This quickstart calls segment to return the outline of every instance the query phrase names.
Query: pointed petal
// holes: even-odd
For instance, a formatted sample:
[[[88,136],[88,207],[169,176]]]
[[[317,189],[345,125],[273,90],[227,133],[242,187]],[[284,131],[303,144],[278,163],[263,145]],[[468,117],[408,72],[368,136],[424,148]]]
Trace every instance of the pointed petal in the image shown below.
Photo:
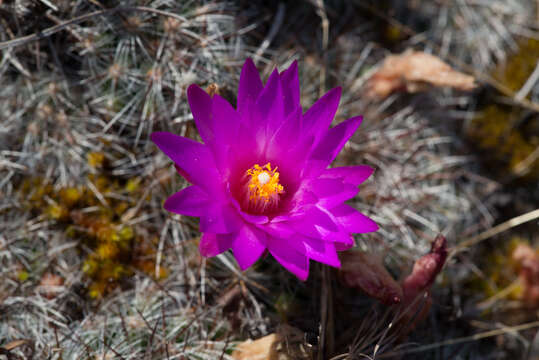
[[[271,222],[259,227],[262,230],[266,232],[269,236],[281,238],[288,238],[297,233],[285,222]]]
[[[237,234],[232,245],[232,250],[242,272],[255,263],[266,249],[267,240],[267,235],[263,232],[249,225],[244,225]]]
[[[255,225],[259,225],[266,224],[269,220],[268,216],[262,215],[257,215],[249,214],[243,211],[237,200],[233,197],[233,196],[229,191],[229,195],[232,203],[237,212],[242,218],[244,220],[248,223]]]
[[[261,82],[258,71],[252,60],[248,58],[244,63],[240,77],[237,100],[237,109],[239,113],[243,113],[245,109],[245,103],[249,97],[253,102],[255,102],[263,88],[262,82]]]
[[[207,210],[204,214],[200,216],[200,222],[199,226],[201,232],[206,232],[218,234],[232,233],[238,231],[243,226],[243,222],[239,216],[236,213],[235,209],[228,205],[216,204]]]
[[[365,233],[377,231],[379,227],[373,220],[362,214],[358,211],[352,207],[346,204],[341,204],[329,210],[333,216],[335,220],[342,229],[350,233]]]
[[[358,191],[357,187],[353,185],[343,183],[341,179],[320,178],[310,180],[308,185],[310,189],[318,198],[317,205],[327,208],[330,208],[340,204],[354,197]]]
[[[302,136],[301,129],[301,109],[299,107],[287,115],[286,119],[281,126],[273,135],[268,144],[266,154],[269,158],[281,158],[284,156],[290,156],[290,151],[292,146],[301,143]]]
[[[362,120],[362,116],[358,116],[349,119],[329,130],[322,138],[313,150],[310,156],[309,162],[311,162],[312,169],[311,174],[319,173],[325,169],[332,162],[348,140],[358,128]]]
[[[330,216],[317,207],[313,206],[305,212],[305,214],[297,219],[290,220],[288,223],[295,231],[306,236],[319,239],[324,239],[338,233],[339,229],[338,226],[334,223]]]
[[[155,132],[151,134],[151,139],[170,159],[174,161],[179,168],[188,175],[188,180],[194,184],[200,186],[209,193],[218,194],[223,192],[219,191],[219,182],[220,176],[216,169],[215,162],[210,150],[204,145],[190,139],[166,132]]]
[[[338,251],[342,251],[345,246],[351,247],[354,243],[354,240],[351,234],[347,232],[341,231],[337,231],[339,232],[333,232],[321,239],[324,241],[331,242],[335,244],[336,248]]]
[[[284,102],[280,77],[276,68],[269,78],[256,103],[257,114],[259,114],[261,120],[265,127],[263,135],[263,139],[268,140],[285,121],[284,108]],[[263,140],[259,136],[261,135],[257,134],[257,141]]]
[[[229,102],[217,94],[212,98],[212,112],[214,115],[214,120],[215,136],[217,145],[223,145],[235,140],[238,134],[240,122],[240,118],[235,109],[231,106]]]
[[[200,188],[196,186],[190,186],[170,196],[164,203],[164,208],[168,211],[179,214],[190,216],[200,216],[204,214],[211,205],[208,195]]]
[[[336,251],[340,251],[339,252],[348,250],[354,246],[353,238],[351,242],[344,243],[342,242],[335,242],[335,247]]]
[[[296,59],[290,66],[289,68],[284,71],[280,74],[283,91],[284,99],[284,108],[285,114],[288,114],[295,110],[297,107],[301,107],[300,100],[300,87],[298,73],[298,64]]]
[[[265,147],[266,142],[262,139],[258,138],[257,132],[265,134],[265,128],[261,124],[262,120],[256,110],[256,103],[251,99],[249,98],[244,101],[244,108],[243,113],[237,112],[240,118],[238,133],[237,137],[231,145],[233,149],[233,155],[235,159],[241,159],[245,157],[245,149],[252,153],[260,154]]]
[[[342,179],[346,183],[351,184],[357,186],[364,182],[374,171],[372,167],[365,165],[359,165],[357,166],[353,166],[339,167],[327,169],[321,174],[321,178],[331,178],[333,179],[338,178]]]
[[[270,223],[263,225],[262,229],[267,232],[270,236],[275,237],[288,239],[294,236],[304,236],[315,239],[319,239],[325,241],[335,243],[339,243],[350,246],[354,243],[353,237],[347,232],[339,228],[335,222],[336,220],[331,213],[324,209],[319,209],[323,214],[332,223],[325,226],[331,226],[331,230],[310,221],[309,210],[299,218],[303,221],[298,221],[297,218],[281,216],[280,219],[275,218],[274,217]]]
[[[187,96],[195,124],[204,143],[209,144],[213,139],[214,135],[212,111],[212,99],[206,92],[197,85],[193,84],[187,90]]]
[[[338,107],[342,91],[340,86],[329,91],[310,108],[306,112],[303,117],[302,130],[305,134],[313,134],[315,137],[315,144],[320,138],[326,132],[334,118]]]
[[[201,255],[205,257],[212,257],[217,255],[227,250],[231,247],[232,241],[232,237],[228,234],[225,235],[209,233],[203,233],[200,239],[199,248]]]
[[[341,265],[336,249],[336,243],[324,241],[303,236],[298,234],[289,239],[290,246],[307,257],[316,261],[335,267],[340,267]]]
[[[268,238],[268,249],[275,259],[284,267],[295,275],[301,280],[304,281],[307,279],[309,271],[309,259],[304,255],[290,248],[286,240],[270,237],[272,238]]]

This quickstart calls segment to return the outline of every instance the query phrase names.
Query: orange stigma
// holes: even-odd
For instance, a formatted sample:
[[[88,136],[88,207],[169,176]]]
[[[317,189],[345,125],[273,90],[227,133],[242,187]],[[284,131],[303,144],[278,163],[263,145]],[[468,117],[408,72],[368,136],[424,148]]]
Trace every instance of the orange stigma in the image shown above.
[[[271,164],[267,163],[262,168],[260,165],[256,164],[245,172],[247,189],[246,194],[248,197],[249,208],[256,212],[263,212],[266,210],[275,208],[279,201],[280,195],[284,193],[284,188],[279,182],[279,172],[277,172],[277,167],[272,169]]]

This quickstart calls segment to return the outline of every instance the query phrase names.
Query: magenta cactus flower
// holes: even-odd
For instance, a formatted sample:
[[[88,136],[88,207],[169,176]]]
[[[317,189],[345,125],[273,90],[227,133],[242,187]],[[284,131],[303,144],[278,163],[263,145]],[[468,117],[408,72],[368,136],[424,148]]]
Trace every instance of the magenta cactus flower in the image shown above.
[[[264,87],[253,62],[249,58],[243,66],[239,85],[236,110],[218,94],[212,97],[195,84],[188,88],[187,95],[196,126],[204,143],[166,132],[154,132],[150,138],[175,164],[178,171],[192,185],[170,196],[163,205],[165,209],[174,213],[200,218],[200,253],[209,258],[231,249],[241,269],[245,270],[256,262],[267,250],[283,266],[303,281],[308,277],[310,259],[335,267],[341,267],[337,252],[353,246],[352,234],[376,231],[379,227],[373,221],[345,203],[357,194],[359,185],[372,174],[373,168],[363,165],[332,168],[328,167],[361,123],[361,116],[351,118],[330,129],[341,95],[341,88],[332,89],[304,113],[300,103],[300,89],[296,61],[284,72],[273,71]]]

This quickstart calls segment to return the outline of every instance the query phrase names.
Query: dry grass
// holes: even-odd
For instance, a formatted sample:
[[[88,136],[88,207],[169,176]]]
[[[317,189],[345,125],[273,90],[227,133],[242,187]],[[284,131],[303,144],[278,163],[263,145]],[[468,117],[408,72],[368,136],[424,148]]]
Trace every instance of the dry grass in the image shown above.
[[[463,138],[461,129],[480,107],[482,93],[457,93],[443,88],[413,95],[398,93],[376,102],[364,97],[366,81],[390,52],[411,47],[434,53],[451,63],[455,59],[482,75],[509,55],[519,36],[538,36],[533,17],[534,1],[388,1],[370,5],[356,1],[311,1],[270,4],[260,1],[129,1],[65,0],[57,2],[24,0],[0,4],[0,314],[0,354],[11,358],[90,359],[228,359],[236,342],[278,331],[293,357],[347,359],[394,357],[416,358],[484,358],[485,354],[528,356],[537,326],[537,313],[514,300],[484,314],[477,311],[482,301],[489,297],[472,283],[476,277],[491,282],[481,260],[490,248],[474,244],[504,226],[489,228],[507,218],[499,206],[517,196],[483,169]],[[427,252],[436,234],[443,233],[454,249],[469,248],[453,257],[432,290],[433,306],[425,322],[415,324],[417,307],[385,308],[342,284],[336,271],[315,266],[307,283],[300,283],[268,257],[242,274],[230,253],[203,260],[197,250],[198,227],[195,219],[169,215],[160,205],[169,194],[186,185],[165,157],[148,141],[151,131],[163,130],[197,138],[185,94],[188,84],[217,84],[222,95],[233,103],[241,64],[246,57],[253,57],[265,78],[276,65],[283,69],[294,59],[299,59],[303,106],[307,108],[325,91],[339,84],[344,94],[335,124],[352,115],[363,114],[365,121],[337,160],[338,165],[364,163],[374,166],[377,173],[365,184],[352,204],[380,223],[380,232],[356,238],[359,249],[384,254],[389,271],[397,277],[406,275],[415,259]],[[537,199],[527,198],[522,213],[537,209]],[[512,102],[535,115],[533,108],[513,98]],[[530,90],[529,104],[538,104],[537,91]],[[529,242],[537,244],[537,235],[530,231]]]

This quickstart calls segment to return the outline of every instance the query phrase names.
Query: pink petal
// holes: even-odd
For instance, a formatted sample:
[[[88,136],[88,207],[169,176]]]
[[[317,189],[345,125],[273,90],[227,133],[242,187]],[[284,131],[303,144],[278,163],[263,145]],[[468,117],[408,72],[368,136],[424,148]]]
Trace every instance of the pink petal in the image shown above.
[[[207,209],[207,210],[200,218],[200,231],[218,234],[232,233],[238,231],[243,226],[243,222],[232,207],[228,205],[217,204],[212,207]]]
[[[324,241],[303,236],[298,234],[288,239],[288,243],[297,251],[314,260],[335,267],[340,267],[340,261],[336,249],[335,243]]]
[[[257,141],[265,140],[269,140],[285,120],[284,109],[284,103],[280,77],[276,68],[269,78],[256,103],[256,109],[263,123],[257,125],[262,127],[261,130],[264,132],[256,133]]]
[[[207,144],[211,142],[214,136],[212,109],[212,99],[206,92],[197,85],[194,84],[189,86],[187,93],[188,100],[194,120],[196,126],[203,141]]]
[[[223,234],[203,233],[200,239],[199,249],[201,254],[206,257],[212,257],[217,255],[227,250],[231,247],[232,242],[232,238],[229,234],[221,235]]]
[[[266,153],[269,158],[275,157],[276,158],[280,158],[284,156],[290,156],[290,152],[291,144],[296,145],[301,137],[301,108],[297,107],[296,110],[288,114],[286,119],[281,126],[273,135],[268,144]]]
[[[356,186],[349,184],[345,184],[339,179],[320,178],[322,179],[314,179],[309,182],[309,188],[318,198],[317,205],[321,206],[325,208],[330,208],[340,204],[352,198],[357,194],[358,190]]]
[[[331,242],[335,244],[337,250],[340,251],[344,250],[354,245],[354,240],[351,234],[347,232],[341,231],[333,232],[325,234],[321,239],[324,241]]]
[[[210,145],[218,168],[222,175],[225,179],[229,178],[231,169],[230,164],[233,159],[232,154],[232,148],[237,140],[239,131],[240,121],[239,115],[233,107],[224,99],[218,95],[215,94],[212,100],[212,111],[214,118],[214,128],[215,134],[213,142]]]
[[[258,71],[256,67],[251,59],[247,59],[244,64],[242,70],[240,77],[237,100],[237,109],[239,113],[243,113],[245,110],[245,103],[249,98],[254,103],[258,97],[263,88],[262,82],[261,82]]]
[[[197,186],[190,186],[174,194],[167,199],[164,204],[164,208],[168,211],[189,216],[199,216],[203,215],[211,204],[208,195]]]
[[[338,178],[342,179],[346,183],[348,183],[357,186],[364,182],[374,171],[372,167],[365,165],[359,165],[357,166],[351,166],[331,168],[324,170],[320,177],[323,178],[329,178],[333,179]]]
[[[323,170],[332,162],[348,140],[358,128],[362,120],[362,116],[358,116],[349,119],[329,130],[321,139],[314,149],[310,156],[310,160],[312,168],[312,173],[318,173]]]
[[[307,279],[309,271],[309,259],[304,255],[290,248],[288,242],[282,239],[270,237],[268,240],[268,249],[275,259],[284,267],[289,271],[296,275],[300,280],[304,281]]]
[[[332,214],[334,218],[342,229],[350,233],[365,233],[377,231],[379,227],[374,221],[362,214],[358,211],[350,206],[345,204],[341,204],[329,210]]]
[[[289,114],[297,108],[301,108],[300,101],[300,87],[298,73],[298,65],[296,59],[290,66],[289,68],[284,71],[280,74],[283,91],[284,99],[284,108],[285,114]]]
[[[285,222],[271,222],[258,227],[265,232],[270,236],[282,238],[288,238],[297,233]]]
[[[151,136],[152,141],[172,160],[176,163],[179,168],[188,175],[188,180],[194,184],[199,185],[209,192],[217,195],[221,193],[219,188],[221,184],[219,182],[220,177],[217,171],[213,157],[210,150],[204,145],[190,139],[166,132],[153,132]]]
[[[267,235],[263,232],[249,225],[244,225],[237,234],[232,244],[232,250],[237,261],[242,271],[254,264],[260,257],[266,249],[267,239]]]
[[[353,239],[352,239],[350,235],[349,236],[352,240],[352,241],[347,243],[339,242],[335,242],[335,249],[340,252],[343,251],[345,251],[351,249],[354,245]]]
[[[255,102],[249,98],[243,102],[244,109],[241,113],[237,111],[240,117],[238,133],[236,140],[231,144],[235,152],[234,155],[235,159],[245,156],[245,149],[249,149],[249,151],[259,153],[264,149],[266,143],[264,139],[257,138],[257,131],[261,133],[265,136],[265,128],[261,126],[262,120],[256,110]]]
[[[303,117],[302,127],[302,131],[310,134],[314,134],[316,143],[320,138],[326,132],[334,118],[338,107],[342,91],[340,86],[329,91],[310,108],[306,112]]]
[[[217,94],[213,96],[212,108],[212,112],[214,116],[214,124],[216,141],[218,146],[227,145],[237,139],[240,122],[240,116],[232,106],[227,101]]]
[[[353,245],[353,239],[350,233],[339,230],[335,231],[331,231],[321,226],[318,226],[309,221],[308,213],[305,220],[299,221],[296,219],[290,220],[290,217],[279,222],[276,222],[274,217],[271,222],[259,227],[273,237],[288,239],[296,236],[304,236],[318,240],[335,243],[341,243],[347,245]],[[328,219],[333,217],[328,215]]]
[[[269,220],[268,216],[262,215],[257,215],[249,214],[243,211],[237,200],[236,200],[229,191],[230,200],[232,204],[236,210],[239,215],[248,223],[256,225],[266,224]]]
[[[288,223],[294,230],[301,234],[314,238],[323,239],[339,231],[339,229],[330,216],[317,207],[314,206],[306,210],[305,214],[297,219],[290,220]]]

